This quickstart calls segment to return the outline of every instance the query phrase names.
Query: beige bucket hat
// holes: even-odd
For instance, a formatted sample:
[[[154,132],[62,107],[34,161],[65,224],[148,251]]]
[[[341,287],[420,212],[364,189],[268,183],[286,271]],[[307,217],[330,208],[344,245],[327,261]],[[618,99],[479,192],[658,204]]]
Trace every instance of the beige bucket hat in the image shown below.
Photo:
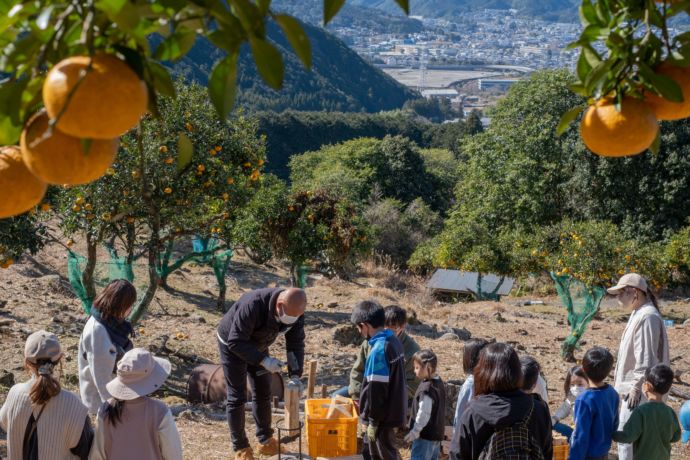
[[[636,288],[646,293],[648,290],[648,285],[645,279],[641,275],[634,273],[629,273],[621,277],[616,285],[612,287],[607,289],[607,293],[613,295],[618,295],[626,287],[631,287]]]
[[[125,401],[148,395],[161,387],[171,372],[171,365],[168,360],[156,357],[148,351],[142,348],[134,348],[126,353],[117,365],[117,376],[106,385],[106,389],[114,398]]]

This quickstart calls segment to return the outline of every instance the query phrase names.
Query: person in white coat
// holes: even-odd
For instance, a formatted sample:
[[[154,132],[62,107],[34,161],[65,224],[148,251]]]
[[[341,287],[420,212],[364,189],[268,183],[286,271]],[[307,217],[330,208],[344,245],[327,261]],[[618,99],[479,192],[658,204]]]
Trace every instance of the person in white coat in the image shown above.
[[[623,399],[620,409],[619,422],[619,431],[623,428],[635,407],[646,402],[642,387],[645,380],[645,371],[657,364],[670,364],[668,338],[656,298],[643,277],[634,272],[621,277],[616,286],[608,289],[608,293],[615,296],[620,306],[632,312],[622,337],[617,358],[614,381],[614,387]],[[633,445],[618,443],[619,460],[633,460]]]
[[[122,279],[111,282],[94,300],[91,310],[91,316],[84,327],[79,344],[78,364],[79,370],[79,384],[82,401],[92,415],[96,415],[100,406],[111,397],[105,385],[115,377],[117,363],[125,353],[133,348],[130,338],[133,334],[133,329],[130,323],[126,320],[137,297],[136,290],[132,284]]]

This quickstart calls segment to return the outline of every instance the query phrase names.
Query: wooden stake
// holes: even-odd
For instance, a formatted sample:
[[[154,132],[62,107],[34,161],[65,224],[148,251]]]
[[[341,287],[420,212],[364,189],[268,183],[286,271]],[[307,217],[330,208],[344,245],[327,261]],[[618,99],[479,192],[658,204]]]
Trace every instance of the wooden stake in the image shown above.
[[[323,384],[322,383],[321,390],[321,396],[323,399],[327,399],[328,398],[327,385]]]
[[[286,386],[284,396],[285,394],[285,424],[288,429],[298,429],[300,424],[299,413],[299,388],[292,389],[288,386]]]
[[[308,372],[307,395],[307,399],[312,399],[314,396],[314,390],[316,381],[317,361],[312,360],[308,362]]]

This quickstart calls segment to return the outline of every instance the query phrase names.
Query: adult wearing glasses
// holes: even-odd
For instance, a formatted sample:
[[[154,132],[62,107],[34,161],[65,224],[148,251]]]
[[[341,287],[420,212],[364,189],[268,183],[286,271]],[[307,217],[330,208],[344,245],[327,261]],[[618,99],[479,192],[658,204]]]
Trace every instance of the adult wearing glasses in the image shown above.
[[[645,378],[645,371],[657,364],[670,364],[668,338],[656,298],[643,277],[634,272],[621,277],[616,286],[606,290],[609,294],[615,296],[620,306],[631,313],[620,343],[615,370],[614,386],[623,399],[620,409],[619,422],[619,430],[625,425],[635,407],[646,402],[642,388]],[[619,460],[633,460],[633,445],[618,443]]]
[[[236,460],[254,460],[254,453],[245,432],[245,404],[247,400],[247,377],[252,388],[253,402],[253,416],[256,424],[257,450],[260,455],[270,456],[278,454],[278,441],[273,437],[271,405],[271,373],[281,373],[284,366],[283,361],[269,355],[269,348],[280,334],[285,334],[286,352],[294,354],[293,364],[298,368],[287,368],[291,385],[301,386],[304,356],[304,316],[307,300],[305,292],[297,288],[267,288],[246,292],[235,302],[221,320],[217,332],[221,361],[227,386],[227,416]]]

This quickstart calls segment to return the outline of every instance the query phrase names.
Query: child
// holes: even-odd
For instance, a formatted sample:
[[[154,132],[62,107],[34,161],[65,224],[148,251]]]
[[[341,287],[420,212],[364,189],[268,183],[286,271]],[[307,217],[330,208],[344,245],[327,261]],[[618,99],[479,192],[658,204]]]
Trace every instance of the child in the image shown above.
[[[408,395],[408,402],[411,402],[415,396],[417,388],[420,382],[415,374],[412,357],[421,349],[415,340],[406,333],[407,317],[406,311],[398,305],[389,305],[384,308],[386,329],[393,331],[403,346],[405,359],[405,376]]]
[[[522,356],[520,359],[523,376],[523,381],[522,390],[531,394],[538,394],[544,402],[548,403],[548,397],[545,380],[541,377],[541,367],[537,360],[530,356]]]
[[[93,439],[93,432],[87,410],[78,396],[68,391],[61,389],[59,381],[53,374],[54,367],[59,363],[63,355],[58,338],[53,334],[42,330],[32,333],[27,339],[24,352],[25,366],[31,377],[28,382],[17,384],[10,389],[4,404],[0,410],[0,426],[7,434],[7,458],[11,460],[30,459],[70,459],[77,458],[84,460],[88,459]]]
[[[377,459],[381,458],[386,460],[400,458],[394,442],[395,438],[394,430],[405,425],[407,417],[407,394],[405,382],[404,351],[401,343],[392,331],[385,329],[385,314],[383,308],[376,301],[361,301],[353,309],[351,320],[358,328],[361,335],[369,340],[370,349],[365,365],[359,405],[362,422],[367,427],[364,439],[363,454],[365,459]]]
[[[571,440],[568,460],[604,460],[608,458],[608,452],[611,446],[613,433],[618,425],[618,414],[619,396],[614,388],[603,382],[612,370],[614,360],[612,355],[607,349],[600,347],[594,347],[586,352],[582,361],[582,366],[588,382],[588,389],[576,399],[574,412],[575,428]]]
[[[481,339],[472,339],[465,342],[463,356],[463,368],[466,378],[462,386],[458,395],[453,426],[454,424],[453,434],[450,451],[450,459],[453,460],[459,453],[457,450],[459,446],[460,430],[460,421],[465,409],[474,395],[474,379],[473,372],[479,360],[479,356],[482,349],[488,345],[488,341]]]
[[[146,396],[160,388],[170,373],[171,369],[170,361],[155,357],[145,349],[136,348],[125,353],[117,366],[117,377],[107,384],[107,390],[112,398],[101,407],[98,414],[98,424],[93,449],[90,460],[126,460],[131,459],[182,460],[182,450],[180,438],[171,412],[163,402]]]
[[[664,403],[663,398],[670,391],[674,378],[674,374],[670,367],[664,364],[658,364],[645,370],[645,381],[641,388],[649,403],[642,404],[635,408],[622,430],[616,431],[613,436],[614,440],[621,443],[632,443],[634,459],[649,459],[662,460],[671,458],[671,443],[679,441],[681,437],[681,430],[678,420],[674,411]]]
[[[581,366],[577,365],[569,369],[566,375],[564,386],[565,399],[563,403],[552,416],[553,429],[560,434],[570,439],[573,429],[567,425],[560,422],[571,414],[575,400],[587,389],[588,385],[586,376]]]
[[[415,375],[421,382],[416,391],[413,401],[412,411],[413,417],[410,421],[410,431],[405,437],[405,441],[412,442],[411,460],[438,460],[440,453],[440,444],[444,437],[445,425],[446,395],[443,382],[436,372],[437,366],[437,357],[432,350],[423,350],[414,354],[412,358]]]

